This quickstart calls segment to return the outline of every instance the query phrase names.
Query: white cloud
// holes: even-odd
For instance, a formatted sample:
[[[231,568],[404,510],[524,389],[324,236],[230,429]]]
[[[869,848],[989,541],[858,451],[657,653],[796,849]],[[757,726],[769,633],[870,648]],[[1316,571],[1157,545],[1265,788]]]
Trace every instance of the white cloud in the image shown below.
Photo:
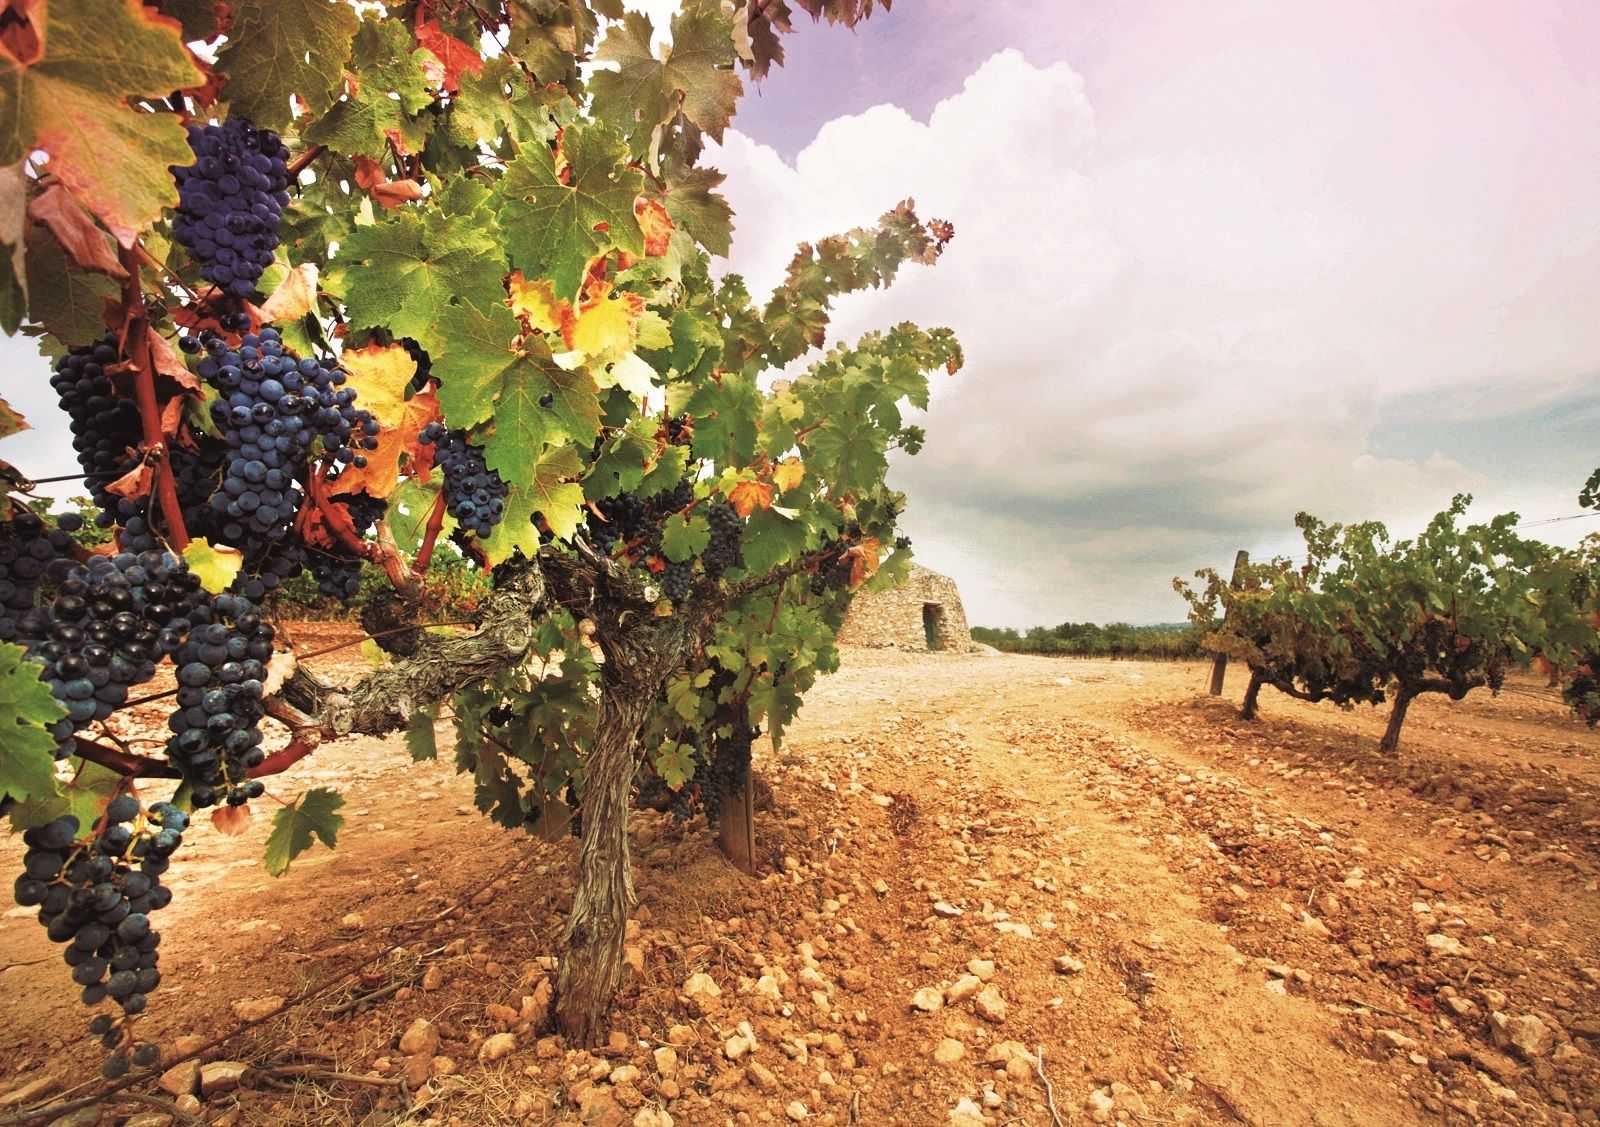
[[[909,526],[923,560],[959,578],[976,621],[1026,623],[1088,617],[1175,618],[1182,614],[1166,580],[1249,547],[1292,547],[1292,514],[1306,508],[1339,519],[1378,517],[1408,530],[1460,489],[1497,494],[1470,449],[1374,450],[1370,436],[1398,398],[1484,388],[1470,419],[1571,392],[1600,359],[1600,320],[1586,312],[1600,286],[1600,249],[1593,229],[1578,243],[1563,211],[1509,218],[1498,210],[1525,171],[1498,165],[1455,194],[1417,192],[1397,137],[1294,82],[1293,62],[1265,53],[1258,73],[1180,75],[1159,92],[1115,91],[1116,115],[1098,113],[1082,78],[1067,65],[1035,66],[1014,50],[993,56],[923,122],[888,104],[828,122],[790,165],[736,130],[707,159],[729,173],[727,192],[737,214],[733,262],[758,295],[778,280],[796,242],[867,222],[902,197],[915,196],[921,214],[954,220],[958,236],[936,268],[906,267],[893,289],[845,298],[835,318],[835,340],[902,319],[956,328],[969,364],[953,381],[937,375],[924,454],[897,464],[892,482],[912,495]],[[1571,511],[1577,482],[1565,479],[1527,512]],[[1229,115],[1263,87],[1287,104],[1258,115]],[[1333,158],[1367,164],[1366,180],[1326,170]],[[1428,152],[1425,159],[1463,175],[1458,152]]]

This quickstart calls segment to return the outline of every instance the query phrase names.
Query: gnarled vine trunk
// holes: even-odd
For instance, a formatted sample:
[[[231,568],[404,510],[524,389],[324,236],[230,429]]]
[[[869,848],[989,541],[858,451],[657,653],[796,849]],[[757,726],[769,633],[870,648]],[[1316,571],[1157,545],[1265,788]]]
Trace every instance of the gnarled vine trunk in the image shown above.
[[[1258,707],[1258,699],[1260,690],[1264,682],[1264,678],[1258,673],[1253,672],[1242,703],[1240,714],[1241,719],[1252,720],[1256,718]]]
[[[1379,744],[1379,750],[1386,753],[1393,753],[1397,751],[1401,731],[1410,703],[1417,694],[1413,691],[1402,688],[1397,691],[1385,733]]]
[[[557,1020],[562,1031],[572,1045],[596,1044],[607,1027],[606,1018],[622,978],[626,922],[636,902],[633,888],[627,819],[634,764],[634,745],[654,697],[607,677],[602,694],[599,723],[593,752],[586,762],[582,803],[583,823],[578,878],[557,979]]]

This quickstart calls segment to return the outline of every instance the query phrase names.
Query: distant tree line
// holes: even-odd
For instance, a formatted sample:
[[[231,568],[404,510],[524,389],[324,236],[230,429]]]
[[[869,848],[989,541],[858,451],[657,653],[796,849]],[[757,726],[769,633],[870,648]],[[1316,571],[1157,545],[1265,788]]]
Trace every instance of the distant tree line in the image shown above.
[[[1054,627],[1038,626],[1020,632],[1013,628],[974,627],[971,632],[973,639],[1007,652],[1093,657],[1179,660],[1208,656],[1201,644],[1206,632],[1192,624],[1133,625],[1126,623],[1101,624],[1067,622]]]

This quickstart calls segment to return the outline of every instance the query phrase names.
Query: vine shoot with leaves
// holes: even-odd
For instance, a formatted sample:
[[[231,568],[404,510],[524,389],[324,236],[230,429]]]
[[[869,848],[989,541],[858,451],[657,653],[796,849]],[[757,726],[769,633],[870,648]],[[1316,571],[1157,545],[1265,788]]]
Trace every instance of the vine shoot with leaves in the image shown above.
[[[713,278],[710,256],[729,252],[733,217],[701,148],[725,131],[747,86],[777,64],[799,14],[853,25],[879,6],[868,0],[686,0],[659,52],[650,20],[614,0],[418,0],[381,6],[332,0],[10,0],[0,12],[0,240],[0,326],[38,338],[106,541],[86,547],[77,518],[42,519],[27,505],[27,467],[0,466],[6,489],[0,539],[0,804],[29,847],[15,892],[61,946],[113,1079],[155,1063],[137,1021],[158,981],[159,914],[188,819],[257,802],[276,775],[334,739],[401,732],[413,757],[434,756],[433,724],[451,709],[458,767],[474,776],[478,807],[507,829],[581,836],[579,873],[556,983],[555,1022],[574,1045],[601,1038],[623,967],[623,932],[634,900],[626,821],[636,787],[682,815],[717,811],[746,780],[754,734],[779,742],[815,678],[836,668],[835,632],[855,591],[893,584],[910,566],[896,523],[906,499],[884,484],[890,450],[917,451],[925,436],[905,415],[928,404],[928,374],[962,366],[952,332],[903,324],[826,348],[832,302],[935,261],[955,230],[893,202],[875,223],[800,246],[775,292],[758,301],[736,274]],[[393,586],[362,618],[391,660],[354,684],[331,685],[297,661],[274,624],[274,593],[307,571],[327,596],[347,599],[368,562]],[[493,580],[469,630],[427,632],[413,600],[440,537],[448,537]],[[265,863],[278,874],[315,841],[336,844],[341,798],[321,787],[276,812]],[[105,723],[118,710],[157,699],[170,709],[164,747],[136,754]],[[0,436],[28,425],[0,401]]]

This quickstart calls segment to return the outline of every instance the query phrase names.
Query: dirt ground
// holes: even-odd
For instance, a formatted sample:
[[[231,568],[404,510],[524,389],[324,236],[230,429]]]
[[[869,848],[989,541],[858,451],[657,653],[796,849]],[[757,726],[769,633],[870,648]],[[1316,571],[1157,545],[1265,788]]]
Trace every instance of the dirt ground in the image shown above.
[[[1233,1124],[1600,1123],[1600,736],[1566,717],[1553,693],[1529,681],[1457,704],[1426,698],[1413,707],[1398,758],[1377,754],[1383,712],[1316,708],[1266,692],[1259,722],[1238,721],[1239,670],[1220,699],[1206,696],[1203,666],[847,650],[844,671],[820,683],[780,753],[760,744],[756,764],[776,798],[755,820],[764,875],[746,878],[721,859],[699,822],[681,829],[649,812],[635,817],[633,843],[640,900],[610,1046],[573,1052],[541,1029],[577,849],[496,829],[472,809],[470,781],[453,774],[445,723],[439,763],[411,764],[399,740],[355,740],[323,748],[274,786],[285,800],[312,785],[339,785],[347,799],[338,850],[313,849],[277,881],[259,863],[273,802],[237,837],[198,821],[170,872],[176,898],[160,916],[164,979],[143,1026],[168,1052],[234,1029],[253,1004],[289,998],[286,1010],[214,1049],[194,1118],[215,1124],[901,1124]],[[9,1092],[71,1089],[95,1067],[66,968],[26,910],[0,917],[0,1122]],[[67,1121],[157,1127],[172,1118],[170,1096],[165,1105],[119,1102]]]

